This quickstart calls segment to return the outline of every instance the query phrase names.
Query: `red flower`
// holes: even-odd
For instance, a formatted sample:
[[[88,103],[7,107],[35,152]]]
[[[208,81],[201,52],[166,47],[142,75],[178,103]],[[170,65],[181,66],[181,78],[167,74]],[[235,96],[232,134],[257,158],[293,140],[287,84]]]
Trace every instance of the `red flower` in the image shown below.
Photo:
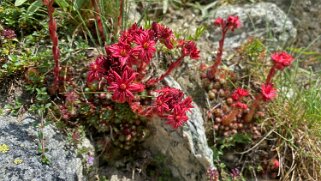
[[[182,42],[181,40],[182,50],[182,54],[186,56],[190,56],[191,59],[195,59],[195,60],[199,58],[200,57],[199,54],[200,51],[197,48],[195,42],[191,41],[184,41]]]
[[[291,55],[286,53],[286,52],[282,51],[284,52],[277,52],[271,55],[271,58],[274,62],[277,69],[282,70],[286,67],[290,65],[292,64],[290,63],[292,63],[294,59]]]
[[[114,71],[112,71],[112,73],[115,79],[114,82],[111,82],[109,87],[108,88],[109,91],[113,91],[114,93],[112,97],[113,100],[120,103],[129,102],[131,102],[134,98],[134,97],[133,93],[137,92],[141,92],[144,90],[144,86],[141,84],[133,83],[136,77],[136,74],[134,73],[129,73],[131,72],[127,69],[125,69],[121,77]]]
[[[249,93],[246,89],[238,88],[233,92],[233,93],[231,97],[232,97],[233,100],[237,101],[241,98],[249,95]]]
[[[119,42],[121,42],[129,44],[133,41],[135,36],[141,34],[144,30],[135,23],[126,31],[124,31],[121,33],[121,37],[119,38]]]
[[[237,16],[229,16],[227,19],[227,25],[229,29],[230,27],[231,31],[233,31],[237,28],[239,28],[241,24],[240,25],[239,17]]]
[[[272,159],[271,161],[272,169],[278,169],[280,165],[279,161],[276,159]]]
[[[153,55],[156,51],[155,45],[155,41],[153,40],[151,40],[149,33],[146,31],[145,31],[141,33],[140,34],[135,36],[134,39],[135,39],[134,41],[137,45],[133,50],[138,56],[138,57],[144,61],[144,62],[149,63],[153,56]]]
[[[192,98],[188,97],[184,99],[183,98],[184,95],[182,91],[178,89],[167,87],[166,87],[162,89],[155,92],[161,93],[160,94],[156,100],[155,110],[158,115],[164,117],[166,117],[167,120],[166,124],[170,124],[175,129],[183,125],[188,119],[187,115],[186,117],[186,112],[191,108],[193,108],[192,103]]]
[[[261,89],[261,93],[263,97],[264,102],[265,101],[268,101],[274,99],[277,95],[277,91],[273,86],[272,84],[262,84]]]
[[[120,64],[122,66],[124,66],[129,59],[130,59],[132,55],[131,53],[131,49],[130,45],[120,42],[118,43],[117,43],[108,47],[107,49],[111,52],[112,56],[116,58],[119,58]]]
[[[191,108],[193,108],[192,104],[192,100],[191,97],[187,97],[187,98],[183,100],[180,104],[181,108],[182,108],[187,111]]]
[[[152,29],[156,38],[156,40],[158,39],[162,43],[169,49],[172,49],[173,47],[172,38],[173,40],[173,35],[172,30],[162,25],[155,22],[153,22],[152,25]]]
[[[214,24],[216,26],[220,26],[224,25],[224,20],[220,17],[219,17],[215,19]]]
[[[100,81],[103,76],[106,72],[106,69],[104,67],[105,62],[105,58],[102,56],[100,56],[96,58],[95,62],[92,62],[90,65],[90,69],[88,73],[87,80],[87,82],[91,83],[92,82],[95,80],[96,80]]]
[[[186,110],[180,106],[178,106],[178,105],[174,107],[173,112],[173,113],[167,116],[167,119],[166,124],[172,125],[171,126],[175,129],[176,129],[181,126],[186,122],[188,121],[188,117],[186,115]]]
[[[184,95],[183,92],[178,89],[167,87],[163,88],[163,89],[155,91],[156,92],[160,94],[156,99],[156,109],[158,112],[158,113],[162,115],[164,111],[167,111],[173,109],[175,105],[176,105],[182,101]]]
[[[241,25],[240,20],[239,22],[239,17],[237,16],[230,16],[225,20],[219,17],[215,19],[214,24],[216,26],[221,26],[222,30],[227,31],[229,28],[232,31],[236,30],[235,29],[240,27]]]
[[[156,103],[155,101],[156,105],[155,108],[157,112],[159,115],[163,115],[165,111],[166,112],[171,110],[170,109],[168,103],[171,98],[170,97],[162,96],[163,95],[159,96],[156,99]]]

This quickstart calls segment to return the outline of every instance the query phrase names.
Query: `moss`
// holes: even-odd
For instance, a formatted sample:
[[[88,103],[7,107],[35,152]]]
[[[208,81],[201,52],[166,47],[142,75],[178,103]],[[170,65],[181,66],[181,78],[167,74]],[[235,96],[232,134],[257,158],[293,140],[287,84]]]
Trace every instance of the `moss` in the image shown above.
[[[0,147],[0,152],[2,153],[6,153],[10,150],[8,145],[4,144],[1,144]]]
[[[18,165],[23,163],[23,160],[19,158],[17,158],[13,161],[14,163],[14,164]]]

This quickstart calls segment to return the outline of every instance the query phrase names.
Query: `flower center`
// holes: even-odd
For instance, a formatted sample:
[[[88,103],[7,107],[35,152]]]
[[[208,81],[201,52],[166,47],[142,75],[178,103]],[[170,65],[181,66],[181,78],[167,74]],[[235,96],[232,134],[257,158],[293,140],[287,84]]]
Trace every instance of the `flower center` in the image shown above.
[[[148,41],[147,43],[146,41],[143,45],[144,50],[145,49],[148,49],[149,45]]]
[[[176,116],[175,118],[176,120],[180,120],[181,116]]]
[[[119,86],[121,90],[126,90],[127,87],[126,84],[122,83],[124,84],[122,84]]]
[[[125,51],[124,49],[120,51],[120,55],[123,57],[125,57],[127,53],[126,50]]]

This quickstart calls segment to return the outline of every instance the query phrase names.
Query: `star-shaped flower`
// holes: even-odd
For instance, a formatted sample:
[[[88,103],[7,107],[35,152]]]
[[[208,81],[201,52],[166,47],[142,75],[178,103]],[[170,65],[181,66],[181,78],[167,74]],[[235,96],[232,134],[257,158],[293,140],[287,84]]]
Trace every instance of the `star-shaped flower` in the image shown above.
[[[133,83],[136,77],[136,73],[132,73],[127,69],[125,69],[122,74],[122,76],[118,75],[118,73],[114,71],[112,71],[112,73],[114,77],[114,81],[110,83],[110,85],[108,88],[108,90],[114,92],[112,97],[112,101],[113,100],[119,103],[130,102],[134,99],[134,94],[132,93],[141,92],[145,89],[144,88],[143,84]]]
[[[145,31],[140,34],[135,36],[134,39],[135,39],[134,42],[138,45],[132,49],[137,55],[138,57],[144,61],[144,62],[149,63],[153,56],[156,51],[155,45],[155,41],[153,40],[151,40],[149,33],[146,31]]]
[[[105,58],[102,56],[98,56],[95,61],[90,64],[89,72],[88,73],[87,78],[87,82],[91,83],[92,82],[96,80],[100,81],[105,73],[106,73],[106,69],[104,67],[105,62]]]
[[[273,86],[272,84],[262,84],[261,89],[261,93],[263,97],[264,102],[265,101],[269,101],[274,99],[277,95],[277,91]]]
[[[115,44],[114,44],[110,46],[107,48],[111,53],[112,57],[119,58],[120,64],[122,68],[132,57],[132,53],[131,46],[125,43],[120,42]]]
[[[176,129],[181,126],[186,122],[188,121],[188,117],[186,115],[186,110],[183,110],[185,109],[178,105],[174,107],[173,112],[173,113],[167,116],[167,119],[166,124],[172,125],[171,126],[175,129]]]

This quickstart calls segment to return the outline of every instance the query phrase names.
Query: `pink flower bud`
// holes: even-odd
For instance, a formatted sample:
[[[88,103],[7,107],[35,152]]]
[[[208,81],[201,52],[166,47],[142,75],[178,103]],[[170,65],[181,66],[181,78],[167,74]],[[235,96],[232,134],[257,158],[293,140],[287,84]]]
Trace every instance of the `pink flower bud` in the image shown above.
[[[220,26],[224,24],[224,20],[220,17],[219,17],[215,19],[214,24],[216,26]]]
[[[241,24],[239,20],[239,17],[237,16],[229,16],[227,19],[227,23],[229,27],[231,30],[232,31],[234,31],[237,27],[238,29],[241,25]]]

